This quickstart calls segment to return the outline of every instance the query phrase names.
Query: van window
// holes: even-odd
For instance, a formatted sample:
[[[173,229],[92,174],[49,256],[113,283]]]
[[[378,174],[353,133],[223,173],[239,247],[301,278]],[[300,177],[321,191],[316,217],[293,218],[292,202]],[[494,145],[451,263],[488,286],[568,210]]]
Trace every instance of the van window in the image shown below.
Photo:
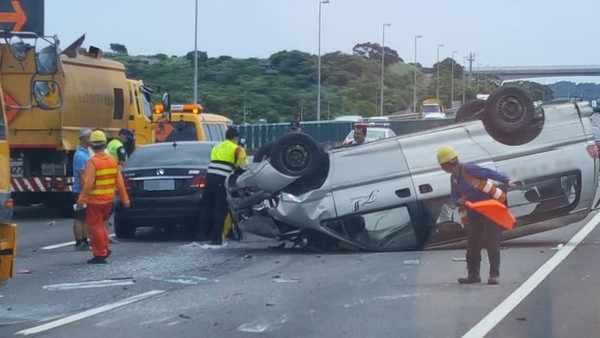
[[[214,141],[223,141],[224,139],[224,133],[219,127],[219,125],[215,124],[207,124],[209,131],[210,129],[211,139],[209,140]]]
[[[205,141],[208,141],[212,140],[209,128],[208,129],[208,125],[204,124],[202,125],[205,137]]]
[[[114,110],[113,119],[115,120],[119,120],[123,119],[124,111],[124,94],[123,89],[118,88],[114,88]]]

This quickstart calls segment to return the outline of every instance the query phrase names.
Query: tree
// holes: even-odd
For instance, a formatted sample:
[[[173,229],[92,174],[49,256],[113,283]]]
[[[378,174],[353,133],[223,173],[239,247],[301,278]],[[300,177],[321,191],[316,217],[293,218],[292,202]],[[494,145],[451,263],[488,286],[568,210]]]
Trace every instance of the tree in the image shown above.
[[[110,49],[115,53],[119,54],[128,55],[128,52],[126,46],[121,44],[115,43],[110,43]]]
[[[381,51],[382,49],[380,44],[367,42],[354,45],[352,50],[353,54],[361,56],[367,59],[376,60],[381,60],[382,56]],[[399,56],[397,51],[387,46],[384,48],[385,54],[385,67],[399,62],[404,62]]]
[[[538,83],[530,81],[517,81],[506,84],[508,86],[513,86],[521,89],[527,92],[534,101],[546,101],[550,100],[554,98],[552,90],[548,86]]]
[[[198,51],[198,65],[200,65],[204,63],[208,60],[208,57],[207,52],[202,51]],[[195,51],[191,51],[187,53],[185,58],[190,61],[191,66],[194,67],[194,59]]]

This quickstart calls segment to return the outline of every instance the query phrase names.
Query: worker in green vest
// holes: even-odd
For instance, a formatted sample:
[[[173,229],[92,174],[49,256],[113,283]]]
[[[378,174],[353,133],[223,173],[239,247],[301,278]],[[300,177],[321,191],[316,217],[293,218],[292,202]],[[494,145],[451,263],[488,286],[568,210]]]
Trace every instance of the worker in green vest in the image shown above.
[[[110,141],[107,146],[107,150],[112,157],[122,166],[127,160],[128,156],[126,144],[134,139],[134,135],[130,130],[123,128],[118,132],[118,137]]]

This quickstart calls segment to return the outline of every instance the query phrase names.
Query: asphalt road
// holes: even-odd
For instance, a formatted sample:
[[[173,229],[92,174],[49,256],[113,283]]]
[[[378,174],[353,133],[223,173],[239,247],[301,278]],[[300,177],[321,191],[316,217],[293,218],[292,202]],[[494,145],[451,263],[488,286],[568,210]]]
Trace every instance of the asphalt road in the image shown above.
[[[18,210],[19,244],[16,275],[0,291],[0,338],[27,334],[42,337],[254,337],[460,337],[473,328],[516,290],[542,266],[561,251],[552,249],[566,243],[592,219],[594,213],[584,221],[556,230],[507,242],[502,252],[501,285],[457,285],[456,278],[466,274],[463,250],[435,250],[419,252],[323,254],[296,249],[270,249],[276,242],[255,238],[240,243],[234,242],[220,250],[206,250],[178,235],[166,238],[160,231],[149,229],[136,238],[112,246],[113,254],[108,265],[90,266],[85,263],[92,253],[74,251],[71,245],[48,249],[43,247],[72,241],[71,220],[55,218],[51,211],[39,207]],[[600,324],[600,229],[595,229],[519,304],[512,306],[505,318],[491,328],[490,337],[574,337],[595,336]],[[89,282],[101,284],[93,288],[72,288],[90,286]],[[481,272],[486,272],[488,265],[484,262]]]

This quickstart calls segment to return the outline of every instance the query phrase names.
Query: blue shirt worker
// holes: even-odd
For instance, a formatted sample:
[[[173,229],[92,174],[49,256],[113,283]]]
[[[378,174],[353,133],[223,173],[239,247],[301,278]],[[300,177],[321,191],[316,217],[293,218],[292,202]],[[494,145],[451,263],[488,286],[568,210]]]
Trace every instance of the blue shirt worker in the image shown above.
[[[460,163],[458,157],[458,153],[452,147],[444,146],[437,151],[437,160],[442,169],[451,175],[451,197],[453,202],[459,209],[463,218],[462,223],[468,227],[466,259],[468,274],[467,278],[458,278],[459,284],[469,284],[481,282],[480,272],[481,254],[481,249],[486,246],[490,265],[488,284],[494,285],[499,283],[500,270],[500,245],[502,228],[491,220],[475,210],[465,206],[465,201],[477,202],[495,199],[504,204],[506,200],[506,194],[493,181],[508,185],[512,187],[522,185],[521,181],[514,181],[496,171],[479,166],[473,163]]]
[[[92,131],[91,129],[82,129],[79,133],[79,145],[75,152],[73,162],[73,191],[74,203],[76,203],[82,189],[83,175],[86,164],[91,158],[88,148],[90,145],[90,138]],[[85,208],[84,208],[74,210],[74,218],[73,231],[75,239],[75,250],[80,251],[87,251],[89,248],[87,229],[85,222]]]

